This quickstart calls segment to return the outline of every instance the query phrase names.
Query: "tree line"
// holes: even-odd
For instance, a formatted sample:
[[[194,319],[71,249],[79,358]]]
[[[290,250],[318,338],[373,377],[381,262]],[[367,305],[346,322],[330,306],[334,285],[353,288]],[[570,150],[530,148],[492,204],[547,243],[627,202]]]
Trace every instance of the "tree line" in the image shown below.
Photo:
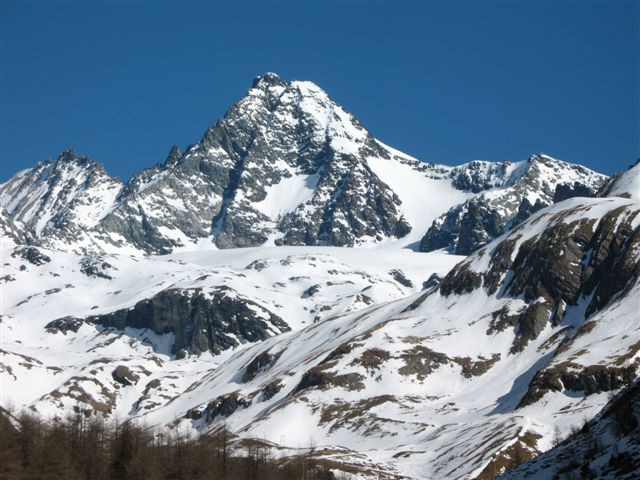
[[[275,479],[336,480],[336,474],[313,458],[311,448],[300,455],[277,458],[270,447],[263,442],[252,440],[237,441],[224,426],[215,431],[191,435],[179,429],[163,431],[146,428],[133,422],[106,422],[98,416],[79,413],[72,414],[63,419],[44,420],[32,413],[21,413],[14,417],[5,412],[0,412],[0,478],[8,480],[40,479],[89,480],[263,480]]]

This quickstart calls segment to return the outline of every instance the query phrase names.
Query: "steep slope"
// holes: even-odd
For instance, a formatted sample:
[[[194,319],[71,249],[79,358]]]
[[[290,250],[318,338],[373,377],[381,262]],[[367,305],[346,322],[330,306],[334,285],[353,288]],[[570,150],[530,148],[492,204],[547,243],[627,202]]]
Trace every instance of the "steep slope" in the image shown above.
[[[300,81],[286,82],[275,74],[266,74],[257,78],[245,97],[236,103],[216,124],[209,128],[199,143],[190,147],[181,155],[175,150],[165,164],[146,171],[132,180],[121,203],[103,223],[105,243],[115,236],[148,252],[165,252],[179,246],[186,246],[201,242],[212,242],[219,248],[243,247],[263,245],[322,245],[347,246],[405,236],[412,228],[403,216],[399,196],[373,172],[365,159],[378,158],[408,160],[405,156],[375,141],[359,123],[314,83]],[[457,199],[453,199],[438,209],[438,215]]]
[[[640,204],[633,199],[614,196],[602,198],[574,198],[544,209],[456,266],[437,288],[397,301],[375,305],[351,314],[332,317],[299,331],[283,334],[236,353],[190,386],[187,392],[161,407],[144,412],[143,419],[150,424],[177,424],[206,429],[223,420],[237,433],[291,446],[308,444],[310,440],[319,445],[358,445],[358,452],[381,468],[415,478],[492,478],[504,469],[551,447],[556,428],[564,436],[572,427],[595,415],[607,401],[608,393],[617,391],[638,374],[640,327],[636,314],[640,285]],[[635,170],[626,173],[627,179],[639,173]],[[176,411],[184,418],[175,421]]]
[[[513,465],[552,447],[557,433],[562,436],[600,411],[608,398],[635,378],[640,364],[640,324],[637,319],[637,300],[640,295],[640,209],[637,186],[640,164],[610,182],[599,198],[572,198],[543,209],[466,259],[438,252],[423,254],[405,250],[344,249],[321,247],[285,247],[175,253],[167,256],[81,255],[22,245],[3,236],[2,336],[1,377],[13,406],[31,408],[46,416],[59,415],[75,407],[109,417],[135,418],[146,424],[208,430],[223,421],[240,436],[257,437],[289,449],[316,443],[320,456],[367,470],[405,475],[412,478],[491,478]],[[443,275],[460,260],[438,285],[432,273]]]
[[[547,452],[500,476],[500,480],[513,479],[583,478],[614,479],[636,479],[640,469],[640,386],[636,381],[610,400],[601,412],[562,442],[558,441],[556,446]]]
[[[420,251],[431,251],[444,248],[461,255],[468,255],[527,218],[533,213],[555,202],[576,196],[593,197],[603,185],[605,177],[578,165],[574,165],[540,154],[531,157],[523,162],[497,164],[491,166],[484,162],[474,162],[461,168],[454,178],[454,185],[476,191],[486,191],[452,208],[433,222],[420,242]],[[492,167],[497,171],[492,175],[486,171]]]
[[[246,95],[185,152],[172,148],[165,162],[144,170],[125,184],[108,176],[100,165],[71,151],[13,177],[0,187],[1,313],[0,372],[4,394],[1,407],[28,408],[45,416],[63,415],[72,409],[162,427],[211,430],[224,421],[239,436],[259,438],[284,454],[310,444],[320,445],[315,454],[371,475],[397,474],[415,478],[490,478],[547,449],[594,415],[593,429],[611,430],[604,404],[637,377],[640,364],[640,325],[637,314],[640,285],[640,163],[612,179],[540,154],[522,162],[474,162],[456,167],[420,162],[379,142],[316,85],[267,74],[257,78]],[[607,446],[634,453],[633,431]],[[523,467],[524,474],[536,477],[550,471],[545,460]],[[578,438],[572,450],[558,450],[548,458],[562,458],[584,445]],[[605,451],[588,468],[600,469]],[[623,455],[613,470],[628,466]],[[475,252],[465,258],[449,252]]]
[[[212,219],[220,211],[223,195],[234,165],[225,151],[218,149],[207,149],[198,144],[191,146],[183,153],[174,145],[164,163],[144,170],[128,182],[115,208],[104,218],[96,235],[104,250],[113,252],[138,251],[149,253],[167,253],[178,247],[211,246]]]
[[[613,176],[609,178],[597,196],[603,197],[612,196],[619,196],[632,199],[636,201],[640,201],[640,159],[629,167],[628,171]]]

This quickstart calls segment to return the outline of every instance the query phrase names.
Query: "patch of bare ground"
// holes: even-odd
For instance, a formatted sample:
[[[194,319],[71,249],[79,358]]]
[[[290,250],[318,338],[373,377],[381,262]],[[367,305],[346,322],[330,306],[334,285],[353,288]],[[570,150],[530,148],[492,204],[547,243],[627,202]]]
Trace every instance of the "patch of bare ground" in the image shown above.
[[[435,351],[425,346],[417,345],[412,348],[403,352],[399,357],[405,364],[397,371],[402,375],[409,376],[414,375],[419,381],[423,381],[426,377],[443,365],[456,364],[460,366],[462,370],[462,375],[467,378],[483,375],[496,363],[500,360],[501,356],[497,353],[493,354],[491,358],[486,358],[481,356],[476,359],[468,357],[460,357],[450,358],[446,354]]]
[[[341,428],[358,429],[371,420],[372,417],[377,418],[369,413],[374,408],[388,402],[393,403],[397,403],[397,399],[391,395],[381,395],[354,402],[337,401],[332,404],[321,407],[320,425],[332,424],[330,428],[331,432]]]
[[[522,311],[515,314],[510,313],[508,306],[506,306],[501,309],[490,314],[491,318],[486,334],[490,335],[501,332],[508,328],[516,326],[522,317]]]
[[[34,365],[29,365],[31,364],[44,365],[41,361],[33,357],[27,355],[14,352],[7,351],[0,348],[0,354],[7,355],[14,355],[23,359],[26,363],[19,364],[30,369]]]
[[[496,363],[500,360],[501,356],[499,353],[494,353],[491,358],[487,359],[481,356],[479,356],[477,360],[473,360],[469,357],[456,357],[452,360],[462,366],[462,373],[466,378],[470,378],[483,375],[485,373]]]
[[[158,379],[153,379],[147,383],[143,392],[140,398],[134,403],[133,408],[135,411],[139,410],[143,402],[145,403],[143,409],[145,410],[149,410],[160,404],[156,402],[150,402],[150,391],[158,389],[161,385],[161,381]]]
[[[336,348],[325,357],[320,363],[322,365],[336,360],[351,352],[353,349],[358,347],[362,345],[361,343],[356,343],[348,341],[343,343]]]
[[[538,455],[540,452],[537,447],[537,442],[542,436],[531,432],[526,432],[522,435],[518,436],[515,442],[491,457],[491,459],[487,465],[474,480],[493,480],[500,474],[509,469],[513,468]]]
[[[450,359],[445,354],[434,351],[424,346],[416,346],[411,349],[403,352],[400,357],[404,362],[404,366],[397,371],[402,375],[408,376],[415,375],[418,380],[422,381],[430,374],[442,365],[450,363]]]
[[[96,379],[91,377],[83,377],[75,376],[65,382],[63,386],[53,391],[49,395],[55,399],[60,399],[66,396],[73,399],[77,402],[85,404],[95,411],[105,414],[109,414],[115,405],[116,397],[115,393],[110,391],[100,382]],[[84,390],[80,385],[81,382],[90,382],[95,384],[100,390],[101,400],[95,398]],[[61,389],[66,388],[66,393]]]
[[[294,395],[311,388],[318,388],[322,390],[326,390],[332,387],[338,387],[352,391],[363,391],[365,387],[363,382],[364,378],[361,374],[355,373],[350,373],[340,374],[324,370],[334,365],[328,364],[313,367],[304,373],[299,383],[291,394]]]
[[[547,393],[553,391],[559,392],[565,390],[577,392],[582,392],[586,395],[602,392],[616,390],[625,386],[630,378],[635,378],[639,362],[639,360],[626,367],[619,366],[599,365],[584,366],[569,362],[564,362],[538,371],[529,384],[527,391],[518,404],[517,409],[534,403],[541,399]]]
[[[374,348],[366,350],[357,358],[352,361],[349,365],[352,366],[361,366],[365,368],[369,374],[373,374],[380,369],[383,364],[390,359],[391,356],[389,352],[378,348]]]
[[[640,340],[629,347],[626,353],[617,358],[614,363],[618,366],[624,365],[628,361],[632,358],[636,356],[636,355],[640,349]]]
[[[552,347],[557,343],[564,341],[569,333],[573,328],[568,326],[563,328],[556,332],[552,335],[539,346],[537,348],[537,352],[542,352]]]

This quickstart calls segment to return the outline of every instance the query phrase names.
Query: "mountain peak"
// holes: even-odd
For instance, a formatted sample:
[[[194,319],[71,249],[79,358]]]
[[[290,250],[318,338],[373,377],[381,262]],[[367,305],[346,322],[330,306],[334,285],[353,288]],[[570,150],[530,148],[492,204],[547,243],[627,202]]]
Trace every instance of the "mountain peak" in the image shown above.
[[[542,162],[559,162],[561,161],[557,159],[546,154],[542,152],[541,152],[534,154],[530,155],[527,159],[529,163]]]
[[[602,196],[611,197],[618,196],[635,200],[640,200],[640,160],[631,166],[626,171],[612,177],[608,183],[604,186]]]
[[[415,161],[377,141],[355,118],[314,82],[302,80],[288,81],[269,71],[253,80],[253,87],[205,132],[201,140],[183,153],[174,145],[164,162],[143,171],[122,187],[121,182],[108,176],[101,165],[69,148],[60,157],[20,174],[0,189],[0,206],[6,205],[9,213],[40,233],[72,236],[65,232],[87,216],[81,207],[91,204],[97,242],[108,241],[108,248],[132,247],[148,253],[166,252],[211,237],[218,248],[259,246],[264,244],[353,246],[401,239],[406,246],[427,234],[434,220],[441,219],[432,232],[433,239],[419,248],[456,248],[458,253],[467,253],[501,234],[503,229],[531,214],[533,210],[558,198],[555,191],[558,183],[566,184],[560,196],[587,194],[600,188],[601,176],[540,154],[530,156],[529,161],[497,164],[477,162],[454,168]],[[78,214],[68,216],[70,227],[59,221],[69,209],[59,201],[58,190],[64,190],[69,202],[81,195],[87,202],[76,201]],[[439,205],[425,212],[421,196],[432,192]],[[39,217],[30,206],[33,199],[52,215]],[[476,238],[467,248],[457,247],[458,238]],[[472,203],[462,203],[486,190],[493,191]],[[46,232],[40,218],[54,218]]]
[[[79,158],[77,154],[73,148],[69,148],[62,151],[58,157],[56,162],[68,162],[77,160]]]
[[[268,88],[274,86],[280,86],[284,87],[288,84],[284,79],[275,73],[271,72],[266,72],[266,73],[255,78],[252,84],[252,88]]]
[[[99,163],[93,160],[89,156],[83,155],[78,155],[76,151],[72,148],[69,148],[62,151],[54,162],[57,165],[63,165],[67,164],[74,163],[82,165],[92,165],[94,164],[103,167]]]
[[[182,151],[178,145],[173,145],[170,150],[165,161],[165,165],[168,166],[176,164],[180,159],[182,155]]]
[[[61,152],[57,159],[53,161],[49,160],[45,165],[52,165],[51,173],[63,171],[72,170],[78,167],[107,175],[105,166],[85,155],[78,155],[74,149],[70,148]]]

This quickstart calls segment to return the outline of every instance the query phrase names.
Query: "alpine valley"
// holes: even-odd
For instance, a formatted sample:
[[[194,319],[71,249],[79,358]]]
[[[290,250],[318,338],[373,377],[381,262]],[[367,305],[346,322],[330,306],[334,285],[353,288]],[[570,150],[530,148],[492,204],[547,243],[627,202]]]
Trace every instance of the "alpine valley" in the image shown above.
[[[285,458],[310,453],[350,478],[468,479],[473,478],[636,478],[640,469],[640,163],[612,178],[540,153],[519,161],[477,161],[453,167],[417,160],[376,140],[354,117],[311,81],[286,81],[271,72],[256,78],[247,93],[192,146],[171,148],[165,161],[145,169],[125,183],[108,175],[102,165],[71,150],[16,174],[0,187],[1,273],[0,363],[2,414],[11,420],[23,408],[45,418],[63,417],[71,412],[192,433],[228,428],[235,441],[253,439]]]

